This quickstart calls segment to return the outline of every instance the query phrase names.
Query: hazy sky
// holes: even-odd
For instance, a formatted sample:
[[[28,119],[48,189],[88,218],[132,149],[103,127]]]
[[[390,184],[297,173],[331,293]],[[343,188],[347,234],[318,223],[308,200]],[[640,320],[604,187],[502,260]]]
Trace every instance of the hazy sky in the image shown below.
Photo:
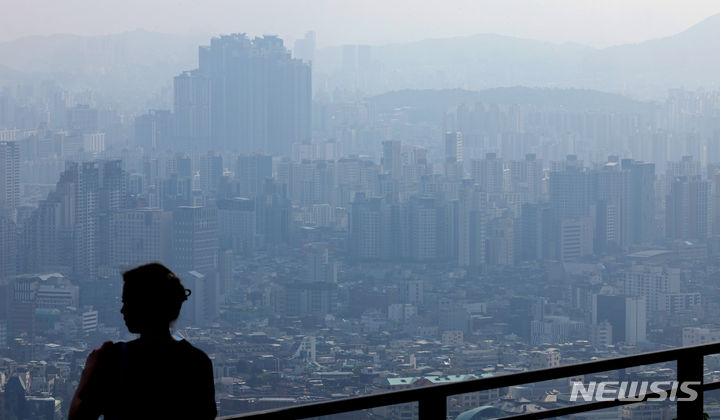
[[[697,0],[536,0],[362,0],[202,0],[0,0],[0,42],[24,36],[66,33],[87,35],[106,34],[138,29],[170,33],[214,34],[237,32],[246,32],[252,35],[271,33],[290,40],[300,37],[309,29],[317,32],[319,46],[359,43],[375,44],[482,33],[493,33],[559,42],[575,42],[599,46],[640,41],[674,34],[720,11],[720,2]]]

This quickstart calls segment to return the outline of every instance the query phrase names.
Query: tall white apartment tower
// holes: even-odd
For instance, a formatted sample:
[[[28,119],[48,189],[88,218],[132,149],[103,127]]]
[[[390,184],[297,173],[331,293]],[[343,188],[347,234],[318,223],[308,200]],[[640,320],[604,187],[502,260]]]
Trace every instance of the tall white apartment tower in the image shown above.
[[[19,154],[19,147],[17,143],[13,141],[0,141],[0,209],[13,209],[20,204],[20,172],[19,165],[20,161]]]

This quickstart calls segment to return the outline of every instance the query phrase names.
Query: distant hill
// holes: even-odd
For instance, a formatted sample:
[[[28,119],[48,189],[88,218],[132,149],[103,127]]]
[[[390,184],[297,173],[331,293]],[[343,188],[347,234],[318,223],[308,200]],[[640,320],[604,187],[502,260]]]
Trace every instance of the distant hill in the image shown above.
[[[651,41],[600,49],[574,44],[558,44],[487,34],[372,47],[370,64],[365,71],[372,76],[370,83],[375,92],[408,89],[444,89],[461,87],[470,90],[483,90],[488,88],[518,86],[592,89],[626,94],[640,98],[662,98],[670,88],[681,88],[720,87],[720,14],[709,18],[676,35]],[[342,67],[343,53],[341,46],[319,50],[313,69],[331,75]]]
[[[496,88],[479,91],[471,91],[460,89],[428,90],[407,90],[388,92],[368,99],[375,104],[377,112],[387,113],[398,107],[412,107],[411,118],[421,120],[435,120],[450,108],[463,104],[472,105],[477,103],[507,105],[523,104],[572,110],[625,112],[643,112],[651,110],[655,106],[651,103],[633,100],[622,95],[583,89],[508,87],[510,88]]]
[[[511,86],[574,87],[563,82],[571,77],[581,57],[591,52],[592,48],[571,44],[557,44],[490,34],[426,40],[410,43],[371,47],[372,76],[377,78],[376,82],[385,84],[389,90],[464,88],[474,90]],[[342,46],[318,51],[314,68],[321,72],[331,73],[342,66]]]
[[[333,91],[359,85],[376,94],[390,91],[461,88],[470,91],[485,91],[492,88],[522,86],[538,88],[588,89],[622,94],[642,99],[661,99],[672,88],[719,87],[720,82],[720,14],[707,19],[676,35],[656,40],[601,49],[574,44],[559,44],[488,34],[370,47],[364,74],[348,75],[339,71],[343,68],[343,46],[319,49],[313,64],[314,80]],[[209,35],[186,36],[162,34],[139,30],[113,35],[92,37],[68,35],[28,37],[0,44],[0,86],[25,80],[53,79],[70,89],[91,88],[114,99],[131,111],[142,111],[152,99],[167,102],[173,77],[184,70],[197,68],[197,46],[209,43]],[[548,90],[539,92],[543,95],[552,94]],[[502,91],[506,96],[514,91]],[[166,88],[164,96],[158,94]]]
[[[579,68],[579,73],[591,81],[591,85],[608,90],[643,89],[648,91],[678,87],[693,88],[699,87],[714,88],[720,87],[720,13],[707,19],[674,36],[633,44],[624,45],[603,49],[585,57]]]

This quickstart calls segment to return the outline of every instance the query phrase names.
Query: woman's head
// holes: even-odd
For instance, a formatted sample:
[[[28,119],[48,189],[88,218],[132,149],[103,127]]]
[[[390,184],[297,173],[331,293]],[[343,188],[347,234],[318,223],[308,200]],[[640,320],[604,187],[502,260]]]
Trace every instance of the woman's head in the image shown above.
[[[167,330],[172,322],[178,318],[182,304],[190,294],[189,290],[185,289],[180,280],[174,273],[162,264],[156,262],[140,266],[123,273],[124,281],[122,299],[123,305],[121,311],[128,329],[132,333]]]

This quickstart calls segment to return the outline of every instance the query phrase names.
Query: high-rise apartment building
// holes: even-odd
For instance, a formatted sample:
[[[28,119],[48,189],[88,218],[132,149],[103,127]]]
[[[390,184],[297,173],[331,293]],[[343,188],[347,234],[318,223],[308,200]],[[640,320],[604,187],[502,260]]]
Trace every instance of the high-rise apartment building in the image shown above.
[[[0,280],[16,273],[18,249],[17,234],[17,229],[16,225],[11,218],[0,214]]]
[[[151,110],[146,114],[135,117],[135,140],[137,145],[143,147],[146,152],[160,150],[164,150],[168,148],[173,148],[171,142],[174,132],[174,123],[172,113],[168,110]],[[182,131],[179,130],[179,135],[186,135],[188,127],[183,127]],[[187,117],[185,121],[191,120]]]
[[[98,190],[97,213],[97,221],[98,225],[96,237],[96,241],[97,263],[106,266],[111,265],[111,251],[112,243],[115,238],[112,228],[112,218],[115,213],[126,207],[127,203],[127,173],[122,169],[122,160],[109,160],[97,162]]]
[[[349,246],[351,254],[354,258],[361,260],[370,260],[383,258],[383,252],[386,245],[385,237],[383,228],[387,225],[382,199],[378,197],[367,197],[363,194],[358,194],[351,206],[351,210],[349,224]]]
[[[256,227],[259,239],[258,245],[267,246],[273,246],[285,243],[289,240],[292,227],[291,218],[291,204],[285,193],[283,186],[275,183],[271,180],[266,180],[262,193],[255,198],[256,208]]]
[[[510,177],[513,190],[522,194],[525,202],[532,203],[536,203],[540,201],[542,197],[543,163],[542,160],[537,159],[535,154],[527,154],[524,160],[510,162]]]
[[[191,290],[192,292],[180,315],[179,322],[187,325],[196,326],[206,326],[216,318],[218,311],[219,290],[215,275],[207,275],[194,270],[190,270],[179,274],[184,286]]]
[[[490,265],[504,265],[509,266],[515,264],[515,227],[514,219],[510,217],[499,217],[490,221],[487,226],[487,245],[486,243],[487,263]]]
[[[16,273],[17,247],[17,234],[15,220],[15,209],[20,203],[20,170],[19,147],[15,141],[0,141],[0,264],[0,279]]]
[[[592,308],[592,324],[597,325],[607,322],[612,326],[612,343],[623,342],[627,344],[634,345],[646,341],[647,317],[646,300],[645,296],[603,295],[593,295]]]
[[[211,134],[210,117],[211,108],[210,97],[210,78],[196,70],[184,72],[174,78],[174,109],[175,118],[174,122],[177,145],[173,149],[178,150],[204,150],[209,143]]]
[[[402,164],[401,153],[402,145],[400,141],[387,140],[382,142],[382,157],[381,161],[383,172],[391,175],[392,179],[399,179],[402,175]]]
[[[200,159],[199,178],[199,186],[202,191],[209,193],[217,193],[224,172],[222,156],[212,151],[205,154],[201,155]]]
[[[461,132],[447,132],[445,136],[445,176],[453,180],[459,180],[463,178],[463,138]]]
[[[439,245],[438,228],[438,204],[435,198],[427,196],[413,196],[408,204],[408,227],[410,251],[410,257],[417,261],[428,261],[436,259]]]
[[[621,217],[629,223],[625,223],[628,240],[634,244],[648,242],[654,238],[655,234],[655,210],[656,206],[655,197],[655,164],[653,163],[634,161],[630,159],[623,159],[621,163],[623,171],[629,171],[629,191],[626,195],[629,205],[624,206],[622,210]]]
[[[338,264],[329,256],[327,243],[311,243],[306,246],[308,271],[306,279],[306,283],[337,283],[338,268]]]
[[[575,260],[593,253],[593,227],[591,217],[579,217],[577,218],[566,218],[559,221],[558,245],[559,245],[558,255],[561,261]]]
[[[461,183],[458,204],[458,228],[457,241],[458,265],[465,267],[478,267],[486,262],[485,248],[487,225],[487,194],[476,184],[471,180],[465,180]]]
[[[293,47],[293,58],[299,59],[310,63],[314,61],[315,54],[316,40],[316,35],[314,31],[308,31],[303,38],[295,41]]]
[[[155,261],[167,261],[170,257],[171,250],[169,245],[172,225],[172,216],[171,212],[165,212],[158,208],[142,208],[119,211],[113,214],[112,223],[114,238],[110,244],[112,251],[111,263],[115,266],[128,267]]]
[[[67,124],[70,129],[79,131],[81,133],[88,133],[97,131],[99,126],[99,120],[98,109],[86,104],[79,104],[67,110]]]
[[[716,235],[720,234],[720,171],[713,174],[710,178],[712,183],[711,194],[711,206],[710,204],[711,212],[711,226],[712,234]]]
[[[595,252],[602,253],[618,249],[625,249],[630,245],[648,242],[655,236],[655,169],[654,164],[625,159],[620,160],[617,156],[611,156],[604,165],[588,173],[587,197],[589,206],[594,206],[595,230]],[[558,187],[560,183],[553,183],[552,188]]]
[[[173,270],[180,273],[185,273],[191,271],[196,271],[205,275],[213,274],[217,267],[218,249],[218,220],[217,209],[213,207],[189,206],[180,206],[173,213],[173,233],[172,237],[173,249]]]
[[[671,179],[679,177],[691,177],[700,176],[702,172],[701,169],[701,162],[693,159],[693,156],[682,156],[681,160],[677,161],[671,161],[667,163],[667,176]]]
[[[211,148],[219,151],[235,150],[241,153],[257,153],[290,156],[292,143],[309,143],[311,135],[311,65],[299,59],[293,59],[280,38],[273,36],[258,37],[251,39],[244,34],[231,34],[212,39],[209,46],[201,46],[199,50],[199,68],[175,77],[175,110],[178,130],[184,126],[189,134],[185,140],[193,148],[197,144],[205,144],[205,137],[209,136]]]
[[[643,296],[626,297],[625,308],[625,342],[631,345],[635,345],[647,341],[646,329],[647,331],[647,318],[646,313],[647,299]]]
[[[0,209],[13,209],[20,204],[20,154],[18,142],[10,141],[2,141],[0,144]]]
[[[246,255],[253,251],[257,240],[256,219],[256,204],[254,200],[242,197],[236,197],[231,199],[223,199],[217,201],[219,223],[222,228],[219,233],[220,247],[225,250],[230,250],[237,255]]]
[[[110,226],[113,213],[125,207],[127,190],[126,174],[122,168],[120,159],[108,161],[76,162],[68,162],[56,186],[56,190],[41,202],[32,219],[32,230],[34,251],[37,255],[36,265],[49,269],[56,265],[66,266],[71,262],[73,274],[80,280],[96,280],[99,266],[110,264],[111,244],[114,239]]]
[[[181,153],[177,153],[171,158],[167,160],[166,167],[166,176],[170,177],[171,176],[176,175],[180,177],[193,177],[192,166],[192,161],[191,157],[185,154]]]
[[[709,233],[709,212],[710,186],[708,182],[695,175],[695,177],[677,177],[671,184],[670,193],[667,197],[665,213],[666,221],[666,237],[672,239],[680,239],[684,240],[695,239],[705,239]]]
[[[619,162],[614,158],[589,174],[592,194],[591,201],[595,206],[595,229],[594,246],[596,252],[601,253],[623,246],[626,242],[621,234],[627,221],[621,219],[621,210],[630,204],[626,201],[633,198],[625,196],[629,191],[626,173],[620,170]]]
[[[472,161],[471,174],[472,179],[479,184],[483,191],[490,193],[499,193],[503,191],[503,171],[504,171],[502,159],[498,158],[495,153],[487,153],[485,159]]]
[[[563,171],[552,171],[550,175],[549,186],[550,202],[554,208],[559,219],[584,217],[588,215],[589,206],[588,199],[588,178],[587,174],[582,167],[568,165]]]
[[[681,269],[652,265],[636,264],[620,273],[623,279],[624,294],[628,296],[646,296],[647,312],[648,317],[653,316],[655,312],[667,310],[666,300],[672,302],[672,296],[680,294],[681,280]]]
[[[251,198],[262,192],[263,185],[268,178],[272,178],[272,157],[268,155],[252,155],[248,156],[242,155],[237,158],[235,165],[235,177],[238,183],[238,194],[243,197]],[[288,178],[292,177],[292,164],[289,165]],[[287,182],[291,184],[291,180],[289,178]]]
[[[553,209],[548,203],[542,204],[526,204],[522,206],[521,217],[519,225],[520,233],[520,241],[518,253],[519,260],[523,261],[527,261],[549,259],[555,259],[557,254],[558,246],[558,231],[556,217]]]

